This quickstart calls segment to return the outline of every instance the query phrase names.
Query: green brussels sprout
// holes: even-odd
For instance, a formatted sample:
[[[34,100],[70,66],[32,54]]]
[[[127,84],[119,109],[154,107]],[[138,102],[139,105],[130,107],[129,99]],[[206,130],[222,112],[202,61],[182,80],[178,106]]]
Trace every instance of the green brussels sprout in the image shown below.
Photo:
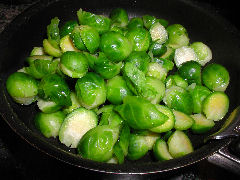
[[[30,55],[31,56],[40,56],[45,55],[45,53],[43,47],[34,47],[31,52]]]
[[[194,119],[194,122],[191,128],[192,132],[196,134],[200,134],[205,133],[214,127],[215,124],[213,120],[209,119],[208,119],[202,114],[195,114],[190,116]]]
[[[213,63],[214,64],[210,64],[203,69],[202,74],[202,78],[203,84],[211,90],[216,91],[225,91],[229,83],[230,79],[229,74],[226,68],[219,64]]]
[[[165,95],[163,99],[163,101],[169,108],[176,109],[174,110],[180,111],[186,114],[191,114],[193,110],[193,105],[192,107],[193,102],[190,93],[184,89],[180,87],[176,86],[172,85],[174,86],[172,86],[166,90]]]
[[[165,93],[165,87],[164,83],[160,80],[152,77],[146,77],[146,84],[142,94],[142,97],[148,100],[153,104],[158,104],[162,100]]]
[[[149,55],[146,52],[142,51],[134,51],[124,60],[127,62],[129,62],[133,64],[140,70],[145,73],[148,71],[148,66],[151,59]]]
[[[175,49],[179,48],[183,46],[187,46],[189,43],[189,38],[186,30],[182,25],[178,24],[175,24],[168,26],[166,30],[168,31],[168,46]]]
[[[103,78],[96,74],[92,72],[88,72],[85,76],[77,80],[77,82],[75,86],[75,90],[78,98],[82,106],[88,109],[93,109],[104,103],[106,99],[106,86]]]
[[[35,101],[38,93],[38,82],[33,78],[29,75],[25,73],[21,72],[15,72],[9,76],[6,82],[6,88],[9,94],[13,99],[16,102],[24,105],[28,105]]]
[[[53,113],[59,111],[62,107],[63,106],[59,105],[56,103],[52,101],[44,100],[40,98],[38,98],[37,101],[38,108],[44,113]]]
[[[26,62],[29,64],[34,61],[38,59],[45,60],[47,60],[52,61],[53,59],[53,57],[52,56],[42,55],[32,55],[34,56],[30,56],[26,58]]]
[[[75,92],[72,91],[70,94],[70,96],[72,104],[71,106],[67,106],[63,108],[63,112],[66,114],[68,114],[72,112],[74,110],[80,107],[81,107],[80,103]]]
[[[123,102],[123,98],[128,95],[133,95],[127,86],[125,81],[122,76],[116,76],[111,79],[107,81],[107,100],[111,102],[113,104],[121,104]]]
[[[101,36],[100,43],[100,49],[110,60],[114,62],[118,62],[123,60],[127,57],[129,56],[129,55],[132,51],[132,45],[130,41],[125,37],[119,33],[111,31],[105,33]]]
[[[67,35],[70,35],[72,32],[74,28],[74,27],[78,25],[78,22],[75,20],[72,20],[65,22],[65,24],[61,27],[59,32],[60,34],[60,36],[61,38]]]
[[[70,77],[75,78],[80,78],[84,76],[88,71],[88,63],[87,59],[84,54],[80,52],[68,51],[64,53],[63,54],[60,59],[60,65],[62,72]]]
[[[166,84],[166,88],[170,88],[172,86],[178,86],[185,89],[189,86],[188,85],[187,81],[182,78],[182,77],[177,74],[173,75],[169,75],[166,80],[165,82]]]
[[[142,18],[137,17],[133,17],[135,18],[132,18],[129,22],[127,26],[128,29],[143,28],[143,22]]]
[[[162,65],[157,63],[158,62],[151,62],[150,64],[149,62],[148,71],[146,75],[147,76],[153,77],[158,79],[162,81],[164,81],[166,79],[167,73],[166,69],[165,68],[164,69]]]
[[[167,72],[173,69],[174,65],[175,64],[171,61],[167,59],[162,58],[158,58],[154,57],[152,60],[152,62],[156,62],[161,65],[162,65],[162,66]]]
[[[116,24],[121,27],[125,27],[128,23],[128,15],[126,11],[127,10],[125,10],[121,8],[115,8],[117,9],[113,9],[110,13],[110,19],[111,19],[113,24]]]
[[[142,17],[144,25],[147,29],[151,29],[150,28],[153,24],[157,22],[157,19],[153,16],[147,15],[145,15]]]
[[[201,42],[195,42],[190,45],[190,46],[195,52],[197,56],[198,57],[197,62],[203,66],[212,59],[212,54],[211,50],[208,46]]]
[[[197,85],[194,83],[189,86],[188,86],[187,90],[188,90],[192,97],[193,103],[193,113],[201,113],[202,111],[202,105],[205,98],[210,94],[211,94],[211,92],[207,87],[199,85]]]
[[[167,52],[167,48],[166,45],[162,44],[161,44],[156,41],[157,42],[153,42],[150,47],[149,50],[149,51],[152,55],[153,57],[157,56],[161,56]]]
[[[124,35],[126,29],[118,26],[115,24],[113,24],[113,26],[112,24],[109,30],[109,31],[113,31],[121,34]]]
[[[65,114],[63,112],[59,111],[56,112],[47,114],[42,112],[38,113],[35,117],[35,125],[41,132],[44,136],[48,138],[53,137],[57,137],[59,133],[59,130],[65,117]]]
[[[184,79],[188,81],[188,84],[196,83],[197,85],[201,85],[201,66],[198,62],[194,61],[189,61],[181,65],[181,67],[179,67],[178,72],[180,76],[184,78]]]
[[[67,35],[65,36],[60,39],[60,44],[59,44],[62,51],[62,52],[73,51],[79,51],[74,45],[72,40],[69,35]]]
[[[48,74],[52,74],[55,73],[58,67],[59,62],[50,60],[37,59],[33,61],[32,60],[29,64],[31,65],[29,67],[25,67],[25,69],[26,73],[30,75],[36,79],[40,79],[44,77],[44,76]]]
[[[83,51],[87,51],[87,49],[85,45],[81,36],[81,32],[80,34],[81,31],[80,26],[75,26],[71,34],[70,33],[70,37],[73,43],[76,48]]]
[[[60,57],[62,54],[61,50],[59,46],[56,42],[57,41],[53,41],[46,39],[43,40],[43,44],[44,52],[45,52],[49,55],[53,56],[54,57]]]
[[[69,106],[71,105],[70,90],[67,84],[64,80],[63,78],[56,74],[51,74],[44,76],[39,84],[38,90],[39,94],[38,92],[39,97],[45,100],[49,100],[55,102],[56,104]]]
[[[109,18],[101,15],[96,15],[89,12],[83,11],[81,8],[78,12],[77,10],[77,14],[79,22],[82,25],[88,25],[94,28],[98,31],[99,34],[101,34],[108,31],[110,27],[111,21]]]
[[[54,41],[58,44],[59,44],[60,40],[59,28],[58,27],[60,20],[59,21],[58,17],[54,17],[56,18],[51,19],[51,23],[47,26],[47,35],[49,40],[53,40]]]
[[[168,150],[168,146],[166,142],[162,139],[158,138],[160,139],[157,139],[156,143],[154,144],[153,151],[155,158],[159,161],[163,161],[173,159],[173,158],[170,154]]]
[[[93,67],[93,70],[97,73],[101,75],[104,79],[110,79],[119,74],[122,66],[122,62],[120,62],[116,64],[112,62],[106,57],[104,53],[100,52],[99,51],[99,55]]]
[[[168,33],[166,29],[158,22],[156,23],[154,23],[151,27],[149,31],[150,32],[152,41],[157,42],[157,43],[162,44],[166,42],[168,38]]]
[[[197,56],[193,49],[187,46],[183,46],[179,48],[178,48],[175,50],[174,61],[177,67],[179,67],[184,63],[188,62],[189,61],[197,61]]]
[[[150,34],[146,29],[142,28],[134,28],[133,30],[133,28],[129,30],[126,34],[127,35],[125,35],[132,44],[133,46],[133,51],[147,51],[149,47],[151,38],[150,35]]]
[[[99,124],[100,125],[108,125],[117,126],[122,124],[123,123],[123,119],[115,112],[112,109],[111,111],[103,112],[102,113],[101,118]]]
[[[105,162],[112,158],[113,154],[113,149],[114,145],[117,141],[119,136],[119,127],[117,126],[104,125],[102,126],[98,126],[88,131],[81,139],[77,147],[78,153],[84,158],[100,162]]]
[[[128,124],[128,125],[134,129],[147,129],[155,127],[160,125],[164,123],[168,118],[168,117],[159,111],[157,109],[153,104],[146,100],[140,97],[134,96],[126,96],[123,100],[123,104],[115,107],[114,110],[118,112],[121,116]]]

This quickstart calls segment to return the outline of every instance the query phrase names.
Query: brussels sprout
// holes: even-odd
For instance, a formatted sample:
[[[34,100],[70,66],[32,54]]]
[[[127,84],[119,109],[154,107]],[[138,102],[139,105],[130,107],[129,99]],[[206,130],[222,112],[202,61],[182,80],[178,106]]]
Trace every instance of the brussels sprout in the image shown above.
[[[123,123],[123,119],[115,112],[112,110],[110,111],[102,112],[102,115],[100,120],[99,125],[106,125],[117,126],[122,124]]]
[[[159,138],[159,135],[157,134],[152,134],[154,133],[148,135],[144,135],[146,136],[135,134],[130,134],[129,145],[128,151],[127,158],[131,160],[135,160],[139,159],[144,156],[147,152],[153,148],[153,146],[158,138]]]
[[[189,43],[189,38],[186,30],[182,25],[178,24],[174,24],[169,26],[168,26],[166,30],[168,31],[168,46],[173,48],[175,49],[179,48],[183,46],[187,46]]]
[[[188,85],[187,81],[182,78],[182,77],[177,74],[173,75],[169,75],[166,80],[165,82],[166,84],[166,88],[170,88],[172,86],[178,86],[185,89],[186,87],[187,89]]]
[[[59,75],[55,74],[50,74],[45,76],[44,76],[39,84],[38,90],[39,94],[38,93],[39,97],[45,100],[49,100],[55,102],[56,104],[70,106],[71,104],[70,94],[70,90],[67,84]]]
[[[98,126],[88,131],[81,139],[78,145],[77,149],[79,154],[84,158],[92,160],[101,162],[105,162],[112,158],[114,145],[117,141],[119,136],[119,127],[117,126],[104,125],[102,126]]]
[[[65,117],[65,114],[63,112],[59,111],[56,112],[48,114],[40,112],[35,117],[35,125],[41,132],[44,136],[48,138],[53,137],[57,137],[59,133],[59,130],[63,121]]]
[[[161,112],[167,116],[168,116],[168,120],[164,123],[161,125],[150,129],[150,131],[158,133],[168,132],[169,131],[174,127],[175,121],[175,117],[171,109],[165,106],[156,104],[156,108]]]
[[[75,78],[80,78],[84,76],[88,71],[88,63],[87,59],[84,54],[80,52],[68,51],[64,53],[63,54],[60,59],[60,65],[62,72],[70,77]]]
[[[83,51],[87,51],[87,49],[82,39],[81,35],[80,31],[81,33],[81,29],[79,27],[81,26],[75,26],[70,36],[73,43],[76,48]]]
[[[189,61],[187,62],[182,64],[180,68],[179,66],[178,72],[180,76],[184,78],[184,79],[188,81],[189,84],[196,83],[197,85],[201,85],[201,66],[198,62],[194,61]]]
[[[121,8],[115,8],[117,9],[113,9],[110,14],[110,19],[111,19],[113,24],[116,24],[120,26],[121,27],[125,27],[128,23],[128,15],[126,11],[127,10],[125,10]]]
[[[97,59],[94,63],[96,63],[93,66],[93,70],[97,73],[101,75],[104,79],[110,79],[114,77],[115,76],[120,73],[121,68],[122,64],[122,62],[120,62],[116,64],[112,63],[105,55],[104,53],[100,52],[99,51],[99,55]]]
[[[51,19],[51,23],[47,26],[47,35],[49,40],[53,40],[54,41],[58,44],[59,44],[60,40],[59,28],[58,27],[60,20],[59,21],[58,17],[54,17],[56,18]]]
[[[154,41],[160,44],[162,44],[166,42],[168,38],[168,33],[164,27],[165,26],[163,26],[158,22],[154,24],[153,24],[150,29],[149,31],[151,35],[152,41]]]
[[[147,15],[145,15],[142,17],[144,25],[147,29],[151,29],[150,28],[153,24],[157,22],[157,19],[153,16]]]
[[[85,109],[86,108],[79,108],[77,109],[76,109],[66,116],[59,131],[59,138],[60,142],[71,148],[76,148],[79,142],[79,141],[83,136],[83,135],[91,129],[96,127],[97,126],[97,122],[98,120],[96,115],[93,111]]]
[[[211,90],[216,91],[225,91],[229,83],[230,79],[229,74],[226,68],[219,64],[212,63],[214,64],[210,64],[203,69],[202,74],[202,78],[203,84]]]
[[[45,53],[43,47],[34,47],[31,52],[30,55],[31,56],[45,55]]]
[[[63,54],[62,53],[58,45],[55,41],[52,41],[45,39],[43,41],[43,47],[45,52],[50,55],[54,57],[59,57]]]
[[[197,134],[205,133],[211,129],[215,124],[213,120],[208,119],[202,114],[195,114],[190,116],[194,119],[194,122],[191,128],[192,132],[196,133]]]
[[[107,17],[100,15],[96,15],[89,12],[83,11],[81,8],[78,12],[77,10],[77,14],[79,22],[82,25],[88,25],[94,28],[98,31],[99,34],[101,34],[108,31],[110,27],[111,20]]]
[[[169,107],[176,110],[183,112],[187,114],[191,114],[193,109],[192,104],[193,104],[191,95],[184,89],[180,87],[172,85],[170,88],[166,90],[165,95],[163,99],[163,102]]]
[[[162,139],[159,138],[154,145],[153,150],[154,155],[157,160],[162,161],[173,159],[173,158],[170,154],[168,150],[168,146],[166,142]]]
[[[167,50],[166,53],[165,53],[160,57],[165,59],[168,60],[173,61],[175,54],[175,49],[171,48],[172,47],[167,46]]]
[[[77,80],[77,82],[75,86],[76,93],[81,105],[88,109],[93,109],[104,103],[106,99],[106,86],[103,78],[96,74],[92,72],[88,72],[85,76]]]
[[[142,97],[148,100],[153,104],[158,104],[162,100],[165,93],[165,87],[164,83],[160,80],[152,77],[146,77],[146,84],[144,89],[143,90]]]
[[[35,101],[38,93],[38,82],[33,78],[29,75],[22,72],[15,72],[9,76],[6,82],[6,87],[8,92],[15,102],[25,105],[28,105]]]
[[[153,42],[150,47],[149,49],[149,53],[151,53],[153,57],[157,56],[161,56],[167,52],[167,48],[166,45],[162,44],[161,44],[156,41],[157,42]]]
[[[175,50],[174,61],[177,67],[179,67],[184,63],[188,62],[189,61],[197,61],[197,56],[193,49],[187,46],[183,46]]]
[[[79,25],[78,24],[76,20],[72,20],[65,22],[65,23],[60,29],[60,33],[59,31],[60,35],[61,38],[67,35],[71,35],[72,32],[75,26]]]
[[[125,37],[119,33],[111,31],[105,33],[101,36],[100,43],[100,50],[104,53],[105,53],[108,58],[112,61],[114,62],[118,62],[123,60],[127,57],[128,57],[132,50],[132,45],[130,41]]]
[[[142,18],[137,17],[133,17],[135,18],[132,18],[129,22],[127,26],[128,29],[143,28],[143,22]]]
[[[148,65],[150,61],[150,57],[146,52],[142,51],[133,51],[126,59],[125,61],[127,62],[131,62],[133,64],[140,70],[145,73],[148,71]]]
[[[133,45],[133,51],[147,51],[149,47],[151,38],[150,35],[150,34],[146,29],[142,28],[134,28],[133,30],[133,28],[129,30],[126,35],[125,35],[128,39]]]
[[[124,120],[127,121],[128,125],[134,129],[147,129],[155,127],[160,125],[164,123],[168,118],[168,117],[159,111],[158,111],[156,107],[148,101],[136,96],[126,96],[123,100],[123,104],[117,106],[113,109],[115,110],[119,113]]]
[[[39,109],[44,113],[53,113],[61,109],[62,107],[62,106],[55,103],[56,102],[44,100],[40,98],[38,98],[37,103]]]
[[[80,102],[79,102],[75,92],[72,91],[70,94],[70,96],[72,104],[71,106],[67,106],[63,108],[63,112],[66,114],[68,114],[72,112],[74,110],[80,107],[81,107]]]
[[[193,103],[193,113],[201,113],[202,111],[202,104],[205,98],[210,94],[211,94],[211,92],[207,87],[203,86],[197,85],[194,83],[189,86],[188,86],[187,90],[188,90],[192,97]]]
[[[208,46],[201,42],[194,42],[194,43],[189,46],[195,51],[195,52],[197,56],[198,57],[197,62],[203,66],[212,59],[212,54],[211,50]]]
[[[162,66],[167,72],[173,69],[174,65],[175,64],[171,61],[167,59],[161,58],[154,58],[153,57],[152,62],[156,62]]]
[[[113,104],[121,104],[123,100],[124,97],[128,95],[132,95],[131,91],[128,88],[125,81],[122,76],[116,76],[111,79],[107,81],[107,100],[111,102]]]
[[[192,152],[193,152],[193,147],[190,140],[186,134],[184,132],[177,130],[170,136],[167,143],[168,143],[169,151],[172,157],[175,158],[181,157]]]
[[[153,77],[158,79],[162,81],[164,81],[166,79],[167,73],[166,69],[161,66],[163,65],[156,63],[158,62],[151,62],[150,64],[149,62],[148,71],[146,75],[147,76]]]
[[[73,51],[79,51],[74,45],[69,35],[67,35],[63,37],[60,39],[60,47],[62,51],[62,52]]]
[[[182,112],[181,112],[174,110],[173,111],[175,118],[176,122],[175,120],[174,128],[177,130],[186,130],[190,128],[191,128],[192,124],[193,126],[194,121],[192,117]]]
[[[47,60],[52,61],[53,59],[53,57],[52,56],[42,55],[32,55],[34,56],[30,56],[26,58],[26,62],[28,62],[28,64],[29,64],[34,61],[38,59],[43,60]]]

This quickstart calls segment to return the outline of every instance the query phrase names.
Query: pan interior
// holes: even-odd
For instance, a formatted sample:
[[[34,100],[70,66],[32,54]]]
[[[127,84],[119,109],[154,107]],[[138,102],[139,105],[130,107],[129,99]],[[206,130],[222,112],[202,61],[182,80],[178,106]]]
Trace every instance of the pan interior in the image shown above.
[[[187,29],[191,43],[197,41],[201,41],[205,43],[212,49],[214,59],[210,62],[215,62],[223,65],[228,69],[231,78],[229,87],[226,92],[230,99],[230,105],[229,112],[231,112],[240,102],[238,93],[240,89],[238,81],[240,78],[239,68],[240,70],[240,61],[239,54],[240,50],[239,41],[240,39],[233,26],[222,18],[218,16],[209,8],[203,8],[197,4],[193,4],[188,1],[173,0],[163,1],[152,0],[144,1],[128,1],[124,0],[116,2],[109,0],[103,0],[79,1],[75,0],[73,1],[60,1],[50,4],[37,4],[17,18],[12,24],[0,37],[2,41],[0,50],[1,54],[0,61],[0,67],[1,77],[4,83],[1,83],[2,98],[6,117],[12,116],[11,120],[5,118],[11,127],[24,138],[34,145],[51,155],[59,159],[78,166],[99,171],[125,173],[141,173],[163,171],[180,167],[201,159],[211,154],[226,143],[228,141],[215,142],[204,144],[203,139],[205,135],[197,135],[189,134],[195,149],[199,149],[188,156],[162,163],[155,162],[150,153],[142,159],[138,161],[128,161],[122,166],[97,163],[82,159],[76,155],[75,150],[68,148],[60,143],[57,139],[49,138],[45,138],[36,130],[33,120],[38,109],[36,103],[29,106],[22,106],[13,102],[7,93],[4,85],[7,77],[12,73],[21,68],[25,65],[25,60],[34,46],[42,46],[42,41],[46,36],[46,28],[52,18],[56,16],[60,18],[60,25],[69,20],[77,19],[76,11],[80,8],[84,10],[99,14],[109,15],[110,11],[117,7],[121,7],[127,10],[130,18],[141,16],[147,14],[168,20],[170,24],[176,23],[181,24]],[[216,123],[216,125],[208,134],[215,132],[220,128],[224,120]],[[6,38],[9,33],[12,36]],[[21,24],[16,25],[19,21]]]

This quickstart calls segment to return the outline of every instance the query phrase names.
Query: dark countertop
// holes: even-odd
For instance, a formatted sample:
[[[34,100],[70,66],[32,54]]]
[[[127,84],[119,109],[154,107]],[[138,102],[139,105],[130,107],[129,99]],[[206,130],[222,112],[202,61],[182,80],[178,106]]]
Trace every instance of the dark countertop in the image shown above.
[[[214,165],[205,160],[191,166],[175,171],[169,173],[153,175],[140,175],[136,176],[126,175],[122,176],[116,175],[99,173],[81,169],[67,164],[50,157],[31,146],[12,131],[3,119],[0,118],[0,179],[51,179],[73,178],[80,179],[94,178],[103,179],[159,179],[160,177],[166,179],[225,179],[226,176],[228,179],[239,178],[238,176],[224,169]],[[11,22],[11,20],[37,0],[8,0],[4,2],[0,1],[0,34],[6,25]],[[218,1],[206,0],[203,2],[207,2],[216,6],[218,11],[233,23],[236,22],[237,18],[234,13],[236,7],[225,4]],[[239,28],[239,24],[235,24],[238,28]]]

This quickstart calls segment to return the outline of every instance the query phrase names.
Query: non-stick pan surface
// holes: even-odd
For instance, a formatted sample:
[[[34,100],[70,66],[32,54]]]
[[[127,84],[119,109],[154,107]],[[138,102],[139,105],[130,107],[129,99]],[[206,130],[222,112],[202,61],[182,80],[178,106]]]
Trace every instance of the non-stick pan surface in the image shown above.
[[[240,49],[240,37],[238,31],[229,23],[221,17],[215,14],[211,8],[187,1],[179,0],[158,0],[138,1],[124,0],[120,1],[102,0],[80,1],[76,0],[70,1],[59,1],[52,3],[43,0],[36,4],[16,18],[5,30],[0,36],[0,74],[1,80],[0,111],[3,117],[12,129],[24,139],[37,148],[58,159],[80,167],[97,171],[106,172],[135,174],[150,173],[167,171],[183,167],[201,160],[212,154],[221,148],[229,144],[230,140],[226,140],[214,141],[204,144],[202,135],[195,135],[189,134],[190,137],[196,150],[192,153],[184,157],[163,162],[158,162],[154,161],[150,153],[142,159],[138,161],[127,161],[122,165],[107,164],[95,162],[84,159],[77,155],[75,151],[63,145],[56,139],[43,137],[35,127],[33,121],[34,116],[38,110],[36,104],[28,106],[22,106],[14,103],[7,93],[5,86],[6,79],[10,74],[23,67],[25,59],[34,46],[42,46],[42,41],[46,36],[46,27],[54,16],[58,16],[62,23],[68,20],[77,19],[76,12],[79,8],[83,8],[84,10],[100,14],[108,15],[111,10],[116,7],[121,7],[126,9],[129,13],[129,17],[140,16],[147,14],[154,15],[160,18],[164,18],[168,20],[170,24],[177,23],[181,24],[187,29],[191,42],[201,41],[209,45],[213,53],[213,59],[212,61],[223,65],[229,70],[231,79],[230,84],[226,92],[229,96],[230,100],[230,107],[229,112],[233,110],[240,102],[238,94],[240,91],[239,83],[240,75],[237,70],[240,70],[240,59],[239,55]],[[223,121],[217,123],[215,127],[210,133],[217,131]]]

